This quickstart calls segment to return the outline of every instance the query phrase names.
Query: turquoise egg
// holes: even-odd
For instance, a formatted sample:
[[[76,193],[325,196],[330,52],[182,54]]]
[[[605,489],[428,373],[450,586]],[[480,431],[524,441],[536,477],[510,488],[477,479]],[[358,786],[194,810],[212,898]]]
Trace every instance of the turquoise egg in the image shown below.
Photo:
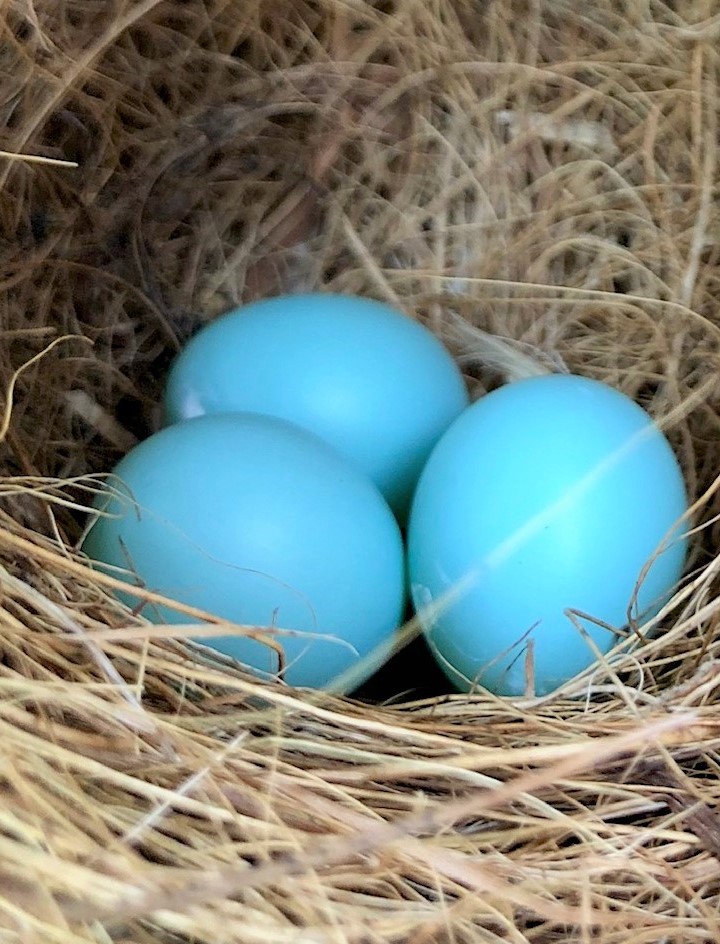
[[[277,635],[287,657],[286,681],[293,686],[325,687],[373,653],[377,660],[392,644],[404,614],[405,582],[404,552],[398,523],[374,484],[324,441],[286,421],[254,414],[213,414],[166,427],[134,448],[114,470],[114,493],[104,492],[97,505],[105,513],[90,528],[82,550],[98,564],[131,570],[128,580],[238,624],[289,631],[293,635]],[[234,634],[198,640],[266,675],[277,674],[277,655],[262,643]],[[188,623],[188,618],[167,608],[151,607],[145,613],[153,622]],[[378,666],[372,663],[353,680],[358,685]],[[138,600],[133,594],[120,595],[133,606]]]
[[[419,474],[436,441],[468,404],[468,395],[461,373],[448,351],[429,329],[385,304],[367,298],[326,294],[302,294],[271,298],[238,308],[201,329],[183,350],[170,370],[165,393],[165,420],[170,423],[208,413],[234,411],[256,412],[281,417],[317,434],[351,460],[374,481],[400,520],[404,520]]]
[[[628,608],[644,567],[670,533],[674,536],[646,573],[637,596],[640,617],[651,617],[666,602],[682,574],[687,545],[678,521],[688,508],[681,467],[663,434],[635,402],[607,385],[577,376],[559,375],[529,379],[503,386],[472,405],[454,422],[434,450],[421,477],[411,512],[408,537],[408,569],[413,601],[437,661],[459,689],[469,689],[469,681],[500,695],[517,696],[526,693],[526,662],[531,655],[535,695],[547,694],[595,662],[596,655],[566,612],[575,609],[620,631],[628,625]],[[616,642],[616,634],[581,616],[579,623],[603,654]]]

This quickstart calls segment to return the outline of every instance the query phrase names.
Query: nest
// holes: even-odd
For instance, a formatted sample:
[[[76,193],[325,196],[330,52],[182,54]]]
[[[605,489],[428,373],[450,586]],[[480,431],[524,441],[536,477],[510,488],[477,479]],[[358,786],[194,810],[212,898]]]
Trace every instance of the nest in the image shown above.
[[[718,14],[712,0],[577,4],[569,0],[375,0],[193,0],[96,3],[10,0],[2,5],[3,125],[0,167],[0,379],[5,392],[0,479],[0,927],[6,941],[297,944],[470,944],[476,942],[709,942],[720,940],[718,532],[720,453],[720,227],[718,223]],[[687,573],[652,640],[631,640],[549,698],[519,700],[421,691],[407,652],[397,670],[406,680],[393,699],[343,698],[261,682],[186,642],[202,615],[188,611],[187,630],[152,627],[141,615],[114,602],[112,579],[90,573],[76,550],[94,478],[157,426],[156,406],[169,362],[199,325],[240,302],[281,292],[313,289],[353,292],[386,300],[431,326],[456,352],[476,393],[502,382],[502,366],[467,343],[474,331],[617,387],[635,398],[662,424],[682,464],[692,501],[692,550]]]

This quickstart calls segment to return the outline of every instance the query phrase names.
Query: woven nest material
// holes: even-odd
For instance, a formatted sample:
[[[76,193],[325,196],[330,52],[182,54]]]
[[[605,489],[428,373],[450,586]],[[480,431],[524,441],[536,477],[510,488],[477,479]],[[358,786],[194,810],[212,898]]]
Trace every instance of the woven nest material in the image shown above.
[[[720,244],[718,132],[720,14],[714,0],[576,3],[572,0],[209,0],[110,2],[7,0],[0,6],[3,128],[0,167],[0,379],[5,392],[0,485],[0,940],[9,942],[215,944],[474,944],[478,942],[720,942],[720,650],[717,555],[720,471]],[[550,698],[512,702],[478,694],[420,697],[406,660],[404,695],[385,705],[265,684],[185,643],[202,614],[187,612],[187,629],[162,630],[129,611],[113,601],[111,580],[89,572],[76,550],[95,476],[157,427],[156,406],[171,357],[199,325],[243,300],[304,289],[347,291],[384,299],[428,324],[452,345],[476,394],[506,379],[486,333],[544,362],[606,381],[636,398],[664,427],[683,467],[692,501],[692,552],[685,577],[652,640],[633,639]]]

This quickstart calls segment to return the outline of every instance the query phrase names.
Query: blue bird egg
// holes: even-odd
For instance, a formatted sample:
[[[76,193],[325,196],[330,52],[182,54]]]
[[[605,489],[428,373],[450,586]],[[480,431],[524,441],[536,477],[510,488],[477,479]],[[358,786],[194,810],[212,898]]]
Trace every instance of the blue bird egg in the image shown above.
[[[287,667],[284,678],[290,685],[318,688],[329,686],[350,673],[354,685],[368,677],[391,648],[404,613],[405,585],[404,553],[400,531],[392,512],[373,483],[323,440],[289,422],[259,414],[215,414],[191,419],[163,429],[134,448],[114,469],[114,488],[104,491],[98,501],[99,514],[82,547],[96,565],[126,570],[125,579],[236,624],[271,630],[284,648]],[[263,643],[236,634],[198,640],[268,676],[278,672],[278,656]],[[153,622],[188,623],[188,617],[165,607],[149,607],[146,614]],[[138,599],[130,592],[119,595],[133,606]]]
[[[411,511],[408,538],[408,566],[412,597],[431,648],[448,677],[462,690],[476,684],[502,696],[525,695],[531,678],[536,696],[548,694],[595,662],[596,655],[568,611],[578,611],[577,621],[601,653],[607,653],[628,621],[628,610],[641,577],[636,608],[641,619],[655,615],[677,587],[687,552],[680,520],[688,508],[682,472],[667,439],[638,404],[607,385],[577,376],[560,375],[526,379],[500,388],[472,405],[456,420],[436,446],[422,474]]]
[[[420,323],[382,303],[367,298],[327,294],[302,294],[271,298],[238,308],[201,329],[178,356],[169,374],[165,396],[165,420],[170,423],[208,413],[234,411],[255,412],[281,417],[317,434],[353,462],[374,481],[400,520],[404,522],[418,477],[436,441],[468,404],[468,392],[456,363],[437,337]]]

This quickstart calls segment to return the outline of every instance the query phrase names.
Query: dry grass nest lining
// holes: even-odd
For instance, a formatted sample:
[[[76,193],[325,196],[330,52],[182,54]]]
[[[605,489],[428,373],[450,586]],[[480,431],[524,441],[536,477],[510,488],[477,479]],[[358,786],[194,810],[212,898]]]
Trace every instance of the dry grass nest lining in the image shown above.
[[[713,0],[625,4],[599,0],[581,14],[572,0],[475,4],[469,0],[154,2],[96,4],[8,0],[2,5],[3,121],[0,258],[1,380],[8,393],[2,450],[0,738],[0,926],[7,941],[327,942],[626,941],[719,941],[720,868],[716,477],[720,468],[718,341],[720,231],[717,212],[718,14]],[[379,708],[260,683],[163,635],[112,601],[109,583],[90,577],[73,551],[81,526],[79,477],[103,471],[157,423],[154,409],[168,360],[198,325],[241,300],[316,287],[382,297],[423,320],[455,345],[474,387],[488,390],[501,379],[502,366],[460,347],[449,316],[619,387],[665,422],[693,496],[693,552],[688,577],[665,615],[659,639],[624,653],[546,701],[514,705],[477,694]]]

